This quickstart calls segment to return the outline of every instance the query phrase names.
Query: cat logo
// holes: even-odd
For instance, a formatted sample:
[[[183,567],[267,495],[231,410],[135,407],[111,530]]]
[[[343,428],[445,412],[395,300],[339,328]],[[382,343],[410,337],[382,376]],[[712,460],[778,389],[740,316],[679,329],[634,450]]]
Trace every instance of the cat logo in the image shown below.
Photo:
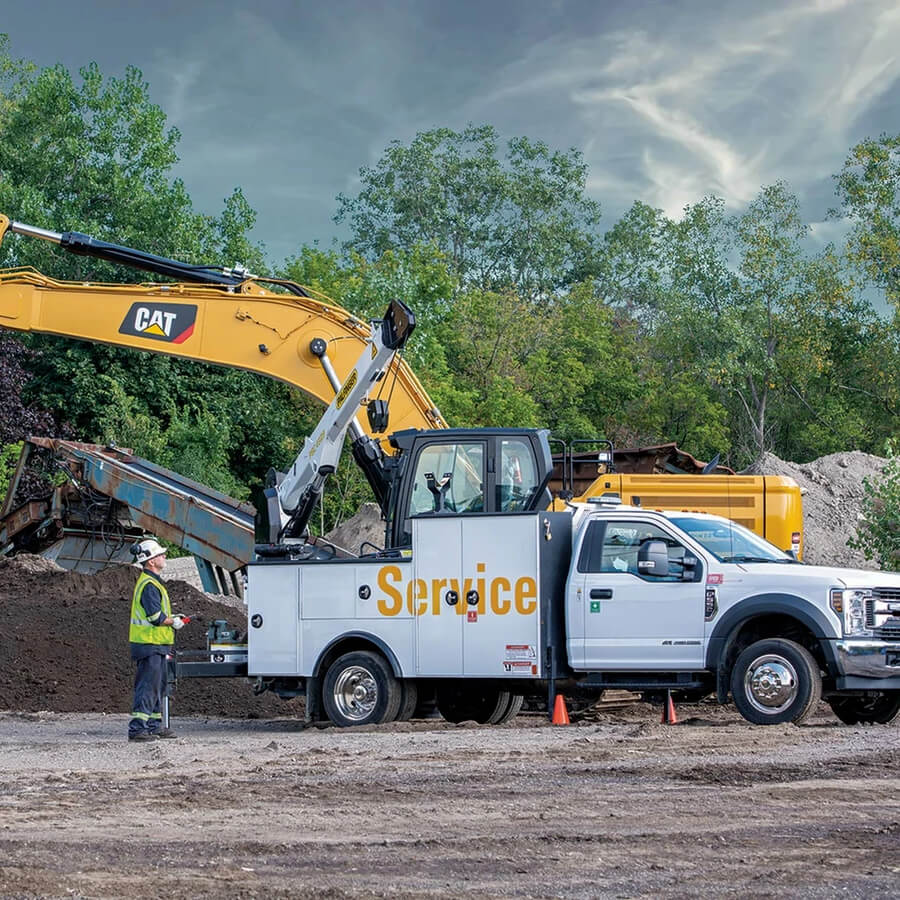
[[[189,304],[155,303],[135,303],[131,307],[119,329],[119,333],[177,344],[182,344],[192,335],[196,320],[197,306]]]

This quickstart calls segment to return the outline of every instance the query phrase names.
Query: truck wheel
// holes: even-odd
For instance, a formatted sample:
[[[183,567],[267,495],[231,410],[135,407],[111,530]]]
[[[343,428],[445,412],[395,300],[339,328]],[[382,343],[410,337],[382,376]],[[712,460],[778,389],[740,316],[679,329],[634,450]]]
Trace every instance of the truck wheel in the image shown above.
[[[490,724],[503,724],[515,718],[521,710],[524,702],[524,696],[520,694],[511,694],[509,703],[505,710],[496,718],[492,718]]]
[[[810,652],[800,644],[786,639],[774,638],[759,641],[746,648],[738,657],[731,674],[731,690],[735,704],[742,716],[750,723],[764,725],[792,722],[798,725],[808,716],[821,697],[821,678],[818,665]]]
[[[506,712],[510,703],[510,692],[483,686],[476,682],[465,683],[458,685],[438,687],[436,699],[438,710],[446,721],[454,723],[472,720],[481,724],[491,724]]]
[[[419,696],[418,687],[415,681],[405,679],[400,683],[401,695],[401,699],[399,711],[396,718],[397,721],[407,721],[412,718],[413,714],[417,708]]]
[[[843,696],[830,697],[828,701],[836,717],[846,725],[867,724],[893,724],[900,716],[900,693],[891,692],[871,695]]]
[[[400,687],[389,666],[381,655],[368,651],[354,651],[341,656],[330,665],[324,679],[322,691],[324,709],[331,722],[340,727],[386,723],[395,719],[399,711],[401,699]]]

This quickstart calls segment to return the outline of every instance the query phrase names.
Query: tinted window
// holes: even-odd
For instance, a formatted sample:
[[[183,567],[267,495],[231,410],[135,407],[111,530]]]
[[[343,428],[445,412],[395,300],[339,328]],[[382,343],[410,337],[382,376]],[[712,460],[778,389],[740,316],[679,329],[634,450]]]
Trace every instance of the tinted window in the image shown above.
[[[630,574],[646,580],[681,580],[682,569],[681,562],[685,554],[685,548],[672,535],[653,524],[631,520],[607,520],[602,530],[599,521],[588,526],[594,531],[588,534],[579,564],[579,570],[588,572],[617,574]],[[646,576],[638,570],[638,552],[643,541],[660,541],[666,544],[671,568],[669,575],[661,579],[655,576]]]

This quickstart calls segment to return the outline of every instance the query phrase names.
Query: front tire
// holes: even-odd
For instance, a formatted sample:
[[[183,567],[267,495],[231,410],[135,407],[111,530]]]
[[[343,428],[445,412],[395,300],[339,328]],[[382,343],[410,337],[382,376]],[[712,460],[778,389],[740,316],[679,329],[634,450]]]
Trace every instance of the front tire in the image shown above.
[[[831,697],[828,701],[836,717],[843,723],[848,725],[865,724],[893,724],[900,716],[900,693],[895,692],[870,695],[840,696]]]
[[[340,727],[377,724],[393,721],[400,711],[401,689],[387,662],[379,654],[368,651],[354,651],[341,656],[330,665],[325,676],[322,689],[324,710],[330,721]]]
[[[807,718],[821,697],[821,677],[818,665],[810,652],[800,644],[786,639],[775,638],[758,641],[745,649],[738,657],[731,674],[731,690],[736,707],[744,718],[753,724],[770,725],[791,722],[798,724]]]

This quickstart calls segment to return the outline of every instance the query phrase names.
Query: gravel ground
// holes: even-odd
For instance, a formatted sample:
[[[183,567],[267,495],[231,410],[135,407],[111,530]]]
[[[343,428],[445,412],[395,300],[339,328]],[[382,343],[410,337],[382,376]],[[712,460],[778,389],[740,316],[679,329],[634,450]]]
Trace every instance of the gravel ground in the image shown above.
[[[658,708],[638,704],[566,727],[550,727],[542,718],[523,716],[500,728],[423,721],[362,729],[308,728],[295,720],[176,719],[180,740],[135,745],[122,740],[126,717],[100,714],[0,713],[0,894],[5,897],[455,897],[463,893],[488,897],[896,897],[900,891],[900,751],[895,727],[841,727],[824,705],[808,726],[753,727],[730,708],[680,706],[680,725],[660,726]]]

